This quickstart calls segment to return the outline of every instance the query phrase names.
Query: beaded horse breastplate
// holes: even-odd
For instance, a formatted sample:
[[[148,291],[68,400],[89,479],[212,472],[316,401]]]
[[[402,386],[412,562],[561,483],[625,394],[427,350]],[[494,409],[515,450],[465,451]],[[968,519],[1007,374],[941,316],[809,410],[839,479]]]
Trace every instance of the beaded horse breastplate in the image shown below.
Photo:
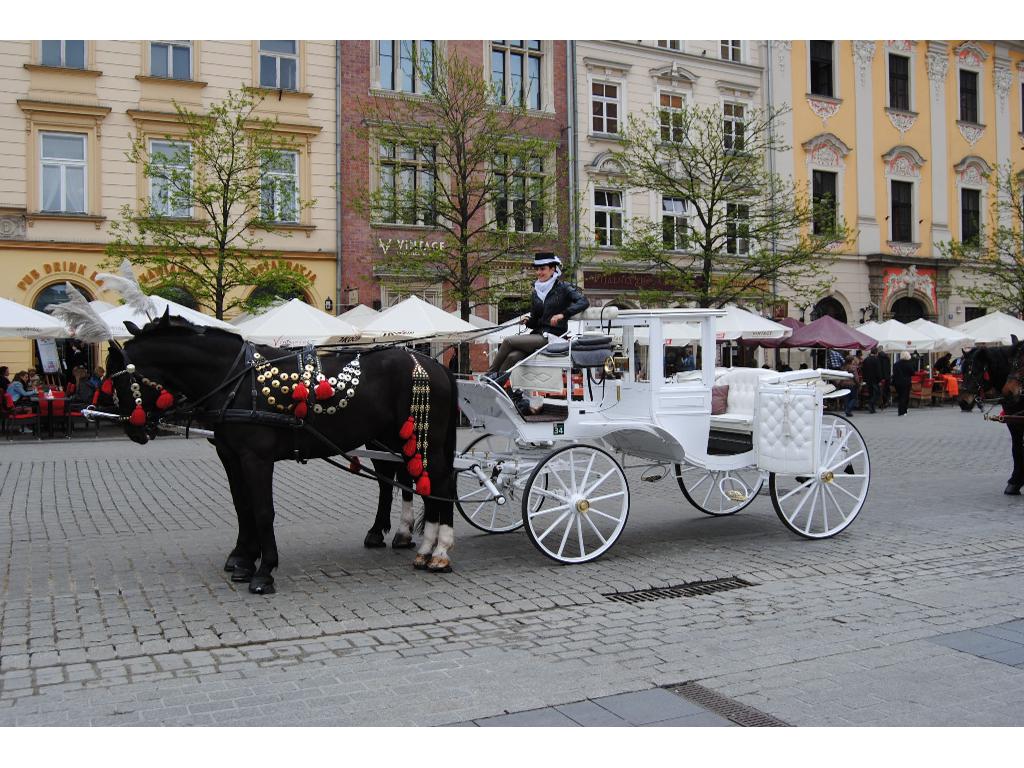
[[[301,419],[306,417],[311,406],[313,413],[333,415],[339,410],[347,408],[356,393],[360,380],[360,362],[359,355],[345,365],[337,376],[328,376],[323,373],[319,356],[314,349],[308,347],[295,355],[295,371],[284,371],[284,361],[277,361],[273,364],[257,352],[253,352],[253,362],[256,372],[257,383],[262,385],[259,391],[269,409],[290,413]]]

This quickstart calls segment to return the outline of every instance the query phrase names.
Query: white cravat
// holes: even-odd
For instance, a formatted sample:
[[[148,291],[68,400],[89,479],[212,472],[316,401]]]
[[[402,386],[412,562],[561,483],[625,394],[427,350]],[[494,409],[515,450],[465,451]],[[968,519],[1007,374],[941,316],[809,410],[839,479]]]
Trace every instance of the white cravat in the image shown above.
[[[553,274],[547,281],[536,280],[534,286],[534,291],[536,292],[542,303],[545,301],[546,297],[557,280],[557,275]]]

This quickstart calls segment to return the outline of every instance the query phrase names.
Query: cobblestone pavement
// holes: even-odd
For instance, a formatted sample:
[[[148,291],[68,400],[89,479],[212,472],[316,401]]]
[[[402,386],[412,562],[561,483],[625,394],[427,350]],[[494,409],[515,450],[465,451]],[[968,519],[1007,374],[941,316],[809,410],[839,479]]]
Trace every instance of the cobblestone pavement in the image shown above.
[[[522,531],[496,537],[477,533],[459,519],[453,574],[429,576],[411,569],[412,552],[362,548],[375,504],[376,486],[320,464],[278,464],[275,479],[281,559],[276,596],[255,597],[220,569],[234,541],[234,516],[221,466],[206,441],[168,438],[142,448],[123,440],[19,441],[0,446],[0,724],[241,724],[441,725],[563,705],[691,681],[792,725],[1024,725],[1024,674],[1019,655],[988,641],[1020,640],[1024,498],[1001,495],[1010,466],[1007,429],[948,407],[854,417],[871,450],[873,474],[869,503],[853,527],[831,541],[805,541],[784,529],[765,496],[735,517],[710,518],[688,507],[671,478],[652,485],[630,472],[633,500],[627,530],[609,554],[591,565],[561,567],[536,552]],[[757,585],[716,594],[631,605],[606,600],[606,593],[733,576]]]

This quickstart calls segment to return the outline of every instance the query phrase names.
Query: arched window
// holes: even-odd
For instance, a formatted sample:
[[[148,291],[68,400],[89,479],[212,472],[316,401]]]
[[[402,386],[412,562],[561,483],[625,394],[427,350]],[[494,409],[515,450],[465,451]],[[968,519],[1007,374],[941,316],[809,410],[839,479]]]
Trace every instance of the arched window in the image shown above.
[[[46,287],[36,298],[33,304],[33,309],[44,312],[46,307],[53,304],[67,303],[68,299],[65,282],[59,282]],[[83,289],[79,286],[75,287],[84,294],[87,300],[91,300],[92,297]]]
[[[848,322],[846,312],[841,303],[833,297],[829,296],[822,299],[815,304],[811,312],[811,321],[815,320],[827,315],[845,324]]]
[[[162,287],[154,291],[153,294],[174,302],[192,310],[199,310],[199,304],[191,292],[180,286],[171,285]]]
[[[249,300],[261,300],[266,298],[275,299],[280,299],[286,302],[296,298],[308,304],[312,304],[305,292],[301,290],[287,291],[276,291],[269,287],[265,286],[261,286],[254,289],[250,295]]]
[[[908,323],[926,316],[925,307],[922,302],[915,298],[909,297],[902,297],[893,303],[891,311],[892,317],[898,321],[904,323]]]

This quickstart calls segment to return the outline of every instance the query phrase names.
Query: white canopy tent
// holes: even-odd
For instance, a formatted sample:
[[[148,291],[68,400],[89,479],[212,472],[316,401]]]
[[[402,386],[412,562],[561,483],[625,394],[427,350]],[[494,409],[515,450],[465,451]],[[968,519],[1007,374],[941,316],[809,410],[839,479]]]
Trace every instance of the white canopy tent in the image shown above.
[[[234,329],[252,342],[282,347],[303,346],[309,344],[316,345],[358,340],[361,332],[355,326],[307,304],[297,297],[239,324]]]
[[[716,341],[729,341],[739,339],[781,339],[791,335],[792,330],[786,326],[734,305],[726,305],[724,316],[715,318]],[[675,344],[676,342],[687,343],[700,339],[700,324],[682,323],[664,324],[663,331],[665,338]]]
[[[976,345],[1008,345],[1012,343],[1011,335],[1016,335],[1018,339],[1024,339],[1024,321],[1018,319],[1004,313],[997,311],[956,326],[952,329],[973,338]]]
[[[62,322],[51,316],[7,299],[0,298],[0,338],[32,338],[65,337],[70,334]]]
[[[890,319],[882,323],[872,321],[859,326],[856,330],[878,341],[880,350],[889,353],[906,351],[929,352],[933,350],[935,345],[934,339],[916,329],[894,319]]]
[[[94,300],[87,303],[99,314],[101,314],[105,312],[116,308],[118,306],[102,300]]]
[[[189,308],[167,299],[154,295],[149,297],[156,311],[153,319],[145,314],[137,311],[127,304],[100,314],[101,319],[110,327],[112,338],[116,340],[122,340],[131,338],[131,334],[123,324],[130,321],[140,328],[149,322],[163,315],[168,308],[171,315],[181,317],[199,325],[219,328],[238,333],[237,328],[227,323]]]
[[[377,340],[409,340],[438,341],[455,338],[478,331],[476,327],[431,304],[416,296],[411,296],[382,312],[363,327],[363,338]]]
[[[338,316],[342,320],[359,329],[361,329],[370,321],[378,317],[381,313],[363,304],[359,304]]]
[[[966,334],[930,321],[920,317],[907,325],[934,339],[935,343],[934,352],[953,352],[955,357],[959,356],[961,350],[974,346],[974,339]]]

